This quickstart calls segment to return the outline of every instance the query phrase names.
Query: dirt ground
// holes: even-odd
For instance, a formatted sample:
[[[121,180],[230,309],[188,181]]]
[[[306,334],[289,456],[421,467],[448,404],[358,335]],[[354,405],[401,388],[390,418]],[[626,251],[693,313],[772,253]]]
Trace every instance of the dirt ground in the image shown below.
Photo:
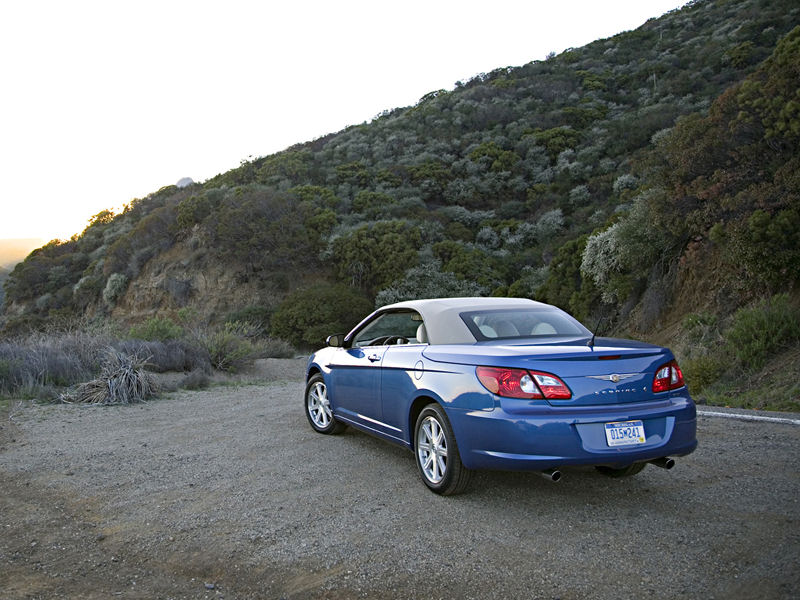
[[[700,417],[698,426],[699,448],[670,471],[650,467],[629,480],[610,480],[586,468],[564,469],[564,479],[556,484],[527,473],[478,473],[465,495],[445,499],[429,493],[418,480],[412,454],[350,429],[339,437],[311,433],[302,412],[301,363],[263,364],[255,385],[229,385],[193,392],[177,392],[139,406],[119,407],[14,404],[0,418],[0,599],[153,598],[170,599],[254,598],[328,599],[351,598],[699,598],[796,598],[800,593],[800,476],[800,426]]]

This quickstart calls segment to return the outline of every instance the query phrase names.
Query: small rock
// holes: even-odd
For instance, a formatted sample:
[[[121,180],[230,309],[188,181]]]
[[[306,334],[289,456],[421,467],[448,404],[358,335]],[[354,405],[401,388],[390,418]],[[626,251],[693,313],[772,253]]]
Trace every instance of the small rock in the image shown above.
[[[215,584],[211,583],[206,583],[205,585],[205,589],[210,590],[214,590],[215,588]]]

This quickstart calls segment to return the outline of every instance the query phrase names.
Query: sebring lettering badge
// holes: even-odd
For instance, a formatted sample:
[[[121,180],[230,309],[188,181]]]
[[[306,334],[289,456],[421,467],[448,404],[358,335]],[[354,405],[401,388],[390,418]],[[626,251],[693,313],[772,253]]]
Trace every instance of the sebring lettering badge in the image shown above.
[[[616,373],[607,375],[586,376],[589,378],[605,381],[609,381],[613,383],[617,383],[623,380],[636,376],[641,375],[640,373],[635,373],[619,374]],[[640,391],[646,392],[648,387],[644,386],[640,390],[635,387],[628,388],[610,389],[594,392],[595,395],[619,394],[626,393],[632,393]]]

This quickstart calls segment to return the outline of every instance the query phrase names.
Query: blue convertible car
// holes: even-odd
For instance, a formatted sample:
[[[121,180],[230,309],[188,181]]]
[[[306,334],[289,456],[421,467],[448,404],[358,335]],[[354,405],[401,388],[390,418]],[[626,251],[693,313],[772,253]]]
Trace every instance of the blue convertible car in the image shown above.
[[[455,494],[465,489],[473,469],[536,470],[557,481],[561,465],[593,465],[605,475],[618,477],[636,474],[649,463],[670,469],[675,461],[670,457],[690,454],[696,447],[696,410],[673,354],[666,348],[629,340],[597,338],[576,320],[555,306],[524,299],[454,298],[402,302],[380,308],[345,335],[329,336],[327,346],[309,357],[304,405],[311,428],[323,434],[340,433],[347,425],[413,449],[422,481],[437,494]]]

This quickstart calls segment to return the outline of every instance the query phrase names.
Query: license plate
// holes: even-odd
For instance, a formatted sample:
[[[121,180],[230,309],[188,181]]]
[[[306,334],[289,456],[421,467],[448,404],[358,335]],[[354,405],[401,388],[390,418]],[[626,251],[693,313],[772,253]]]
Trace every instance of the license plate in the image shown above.
[[[643,423],[640,419],[636,421],[605,423],[605,432],[608,445],[612,447],[620,446],[645,444],[646,440]]]

